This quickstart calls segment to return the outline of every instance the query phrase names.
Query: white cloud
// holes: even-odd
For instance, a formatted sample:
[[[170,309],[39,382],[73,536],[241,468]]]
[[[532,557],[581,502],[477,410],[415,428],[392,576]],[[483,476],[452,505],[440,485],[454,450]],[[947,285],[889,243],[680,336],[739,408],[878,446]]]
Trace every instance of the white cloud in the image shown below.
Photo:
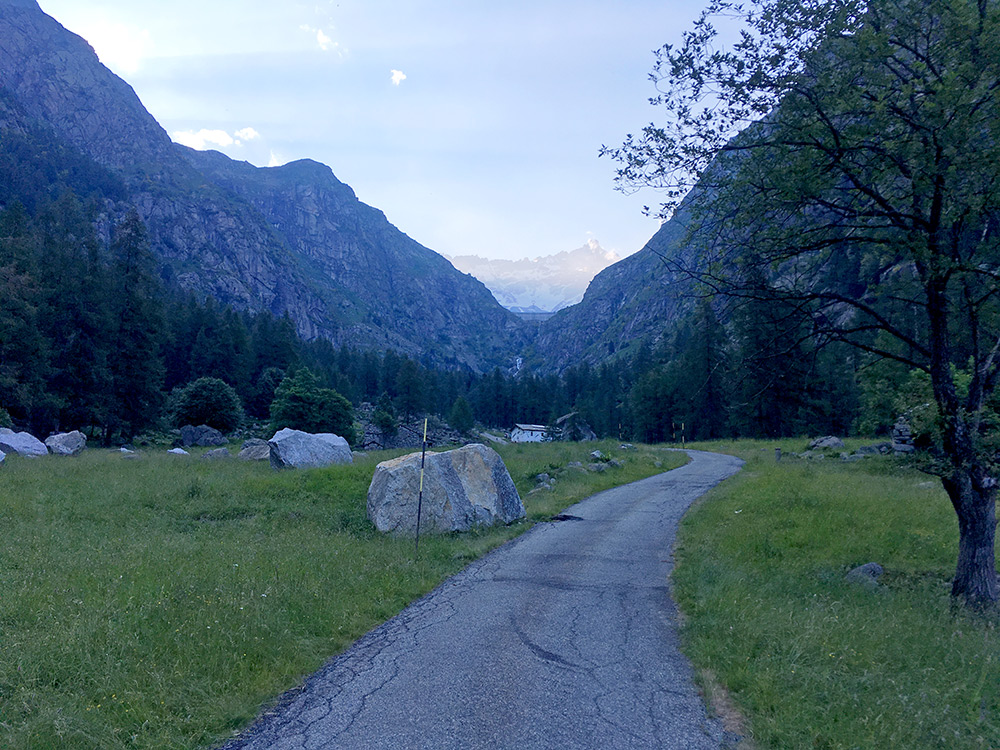
[[[314,27],[307,24],[303,24],[299,26],[300,30],[304,31],[310,34],[315,34],[316,44],[324,51],[335,51],[341,58],[344,54],[344,51],[340,44],[332,39],[323,29]]]
[[[407,77],[403,72],[398,70],[392,69],[391,72],[391,80],[394,86],[399,86],[401,82],[407,78]]]
[[[267,167],[275,167],[282,166],[282,163],[277,156],[273,150],[270,153],[269,161]]]
[[[323,32],[320,28],[316,33],[317,41],[321,49],[325,51],[329,49],[332,43],[332,39]]]
[[[260,138],[260,133],[251,127],[246,127],[235,132],[234,137],[239,140],[243,140],[248,141]]]
[[[197,150],[205,150],[213,146],[223,147],[232,146],[236,142],[231,135],[222,130],[202,129],[198,131],[175,131],[171,136],[174,141],[181,144]]]

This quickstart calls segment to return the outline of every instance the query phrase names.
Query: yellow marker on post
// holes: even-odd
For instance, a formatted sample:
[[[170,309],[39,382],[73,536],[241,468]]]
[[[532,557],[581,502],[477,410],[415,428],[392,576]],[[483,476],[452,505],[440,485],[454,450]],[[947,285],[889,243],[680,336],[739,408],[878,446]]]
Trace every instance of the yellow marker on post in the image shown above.
[[[415,558],[419,552],[420,520],[422,505],[422,497],[424,477],[424,470],[427,442],[427,435],[428,419],[425,418],[422,448],[421,467],[418,497],[418,504],[416,525]]]

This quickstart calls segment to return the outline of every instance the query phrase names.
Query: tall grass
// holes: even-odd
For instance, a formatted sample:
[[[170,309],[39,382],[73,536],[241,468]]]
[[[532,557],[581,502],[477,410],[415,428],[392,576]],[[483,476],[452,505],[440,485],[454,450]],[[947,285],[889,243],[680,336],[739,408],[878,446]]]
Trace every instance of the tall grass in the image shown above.
[[[365,518],[365,497],[377,457],[330,469],[281,472],[242,462],[210,462],[152,452],[132,461],[104,451],[89,451],[76,458],[8,459],[0,470],[0,745],[10,750],[49,748],[190,748],[211,746],[254,718],[260,708],[359,637],[483,553],[530,527],[530,521],[507,528],[425,538],[415,561],[412,541],[379,535]],[[595,490],[664,470],[654,462],[681,462],[672,455],[643,449],[630,455],[625,467],[600,474],[565,473],[553,491],[531,495],[526,504],[532,519],[542,519]],[[595,447],[616,452],[616,444],[511,446],[503,454],[522,496],[535,486],[534,474],[586,458]]]
[[[746,714],[754,744],[760,748],[1000,748],[1000,639],[995,620],[952,610],[948,589],[957,553],[957,521],[939,482],[887,458],[870,458],[858,463],[774,461],[774,443],[720,446],[749,460],[742,474],[719,488],[687,515],[680,531],[674,587],[685,618],[685,645],[695,665],[716,677]],[[886,568],[877,590],[845,581],[846,571],[872,560]],[[785,453],[805,447],[785,442]]]

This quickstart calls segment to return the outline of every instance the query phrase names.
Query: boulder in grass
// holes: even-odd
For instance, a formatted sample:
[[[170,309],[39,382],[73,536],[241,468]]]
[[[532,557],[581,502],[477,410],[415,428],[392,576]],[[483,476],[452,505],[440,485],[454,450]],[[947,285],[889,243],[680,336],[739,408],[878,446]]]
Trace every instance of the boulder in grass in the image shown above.
[[[508,524],[525,516],[524,505],[500,456],[493,449],[481,444],[471,444],[458,449],[426,455],[421,512],[421,531],[443,533],[502,523]],[[421,467],[421,453],[414,453],[378,464],[368,492],[367,503],[368,517],[380,531],[413,536],[415,532]]]
[[[47,449],[52,455],[72,456],[76,456],[85,449],[87,440],[86,436],[81,432],[77,431],[73,431],[68,433],[61,433],[48,437],[44,442]]]
[[[180,447],[176,447],[171,449],[166,452],[169,454],[183,456],[190,456],[189,452]]]
[[[835,436],[826,436],[813,440],[809,445],[809,450],[820,450],[824,449],[835,450],[846,448],[844,442],[839,438]]]
[[[26,432],[15,432],[8,428],[0,428],[0,450],[8,454],[15,454],[26,457],[36,457],[48,455],[48,450],[45,444]]]
[[[272,467],[277,469],[288,468],[315,468],[338,464],[353,464],[353,455],[346,439],[331,433],[310,433],[286,428],[276,432],[268,443],[270,448],[269,456]]]
[[[239,459],[249,461],[270,460],[270,446],[267,441],[256,438],[251,438],[244,442],[238,456]]]
[[[221,460],[227,460],[233,457],[227,448],[224,447],[211,450],[204,453],[201,457],[202,460],[216,461]]]
[[[207,425],[194,426],[190,425],[185,425],[180,429],[181,437],[181,441],[184,447],[196,446],[203,447],[213,447],[226,445],[227,441],[220,431]]]

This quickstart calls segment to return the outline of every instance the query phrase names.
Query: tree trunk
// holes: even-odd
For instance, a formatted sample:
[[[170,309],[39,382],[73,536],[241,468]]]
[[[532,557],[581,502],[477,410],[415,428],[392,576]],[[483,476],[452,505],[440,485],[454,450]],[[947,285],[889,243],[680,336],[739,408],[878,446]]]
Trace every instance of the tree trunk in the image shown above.
[[[952,477],[942,479],[958,517],[960,534],[957,568],[952,588],[952,597],[962,600],[971,607],[981,609],[995,604],[998,600],[998,583],[995,562],[996,510],[996,487],[990,481],[976,481],[976,472],[958,468]]]

